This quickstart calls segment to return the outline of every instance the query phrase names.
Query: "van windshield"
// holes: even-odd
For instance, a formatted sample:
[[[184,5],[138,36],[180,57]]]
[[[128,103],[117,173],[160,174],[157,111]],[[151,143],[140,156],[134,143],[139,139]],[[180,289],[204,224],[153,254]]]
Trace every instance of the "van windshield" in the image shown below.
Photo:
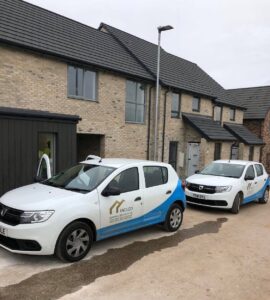
[[[205,175],[209,175],[218,176],[235,178],[239,178],[242,176],[245,166],[245,165],[238,164],[222,163],[213,163],[209,165],[200,172],[200,174]]]
[[[64,189],[82,193],[87,193],[93,190],[106,178],[116,169],[114,168],[105,166],[86,164],[78,164],[56,175],[45,181],[41,182],[43,184]]]

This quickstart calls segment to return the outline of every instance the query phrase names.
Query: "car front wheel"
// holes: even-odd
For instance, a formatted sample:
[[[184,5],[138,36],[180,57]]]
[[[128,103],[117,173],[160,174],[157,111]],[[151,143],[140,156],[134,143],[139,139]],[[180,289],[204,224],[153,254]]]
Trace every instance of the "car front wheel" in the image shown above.
[[[241,196],[240,193],[238,193],[235,198],[233,204],[232,209],[231,207],[231,212],[234,214],[238,214],[240,209],[241,200]]]
[[[60,235],[57,243],[55,252],[57,257],[63,261],[70,262],[75,262],[80,260],[86,256],[90,249],[92,245],[93,241],[93,233],[90,227],[86,223],[77,221],[79,222],[74,222],[67,226]]]
[[[182,207],[179,204],[175,203],[170,207],[170,208],[167,214],[166,219],[163,225],[163,226],[166,231],[173,232],[178,230],[182,223],[183,217],[183,211]]]

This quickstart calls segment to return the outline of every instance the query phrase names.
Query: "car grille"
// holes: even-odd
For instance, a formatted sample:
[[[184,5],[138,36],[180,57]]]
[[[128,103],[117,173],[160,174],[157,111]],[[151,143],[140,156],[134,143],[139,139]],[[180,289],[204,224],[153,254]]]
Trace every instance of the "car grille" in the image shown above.
[[[14,209],[4,205],[0,203],[0,221],[3,223],[14,226],[19,224],[20,222],[20,216],[23,212],[24,211]]]
[[[214,194],[215,192],[216,187],[214,186],[202,185],[190,183],[187,185],[187,189],[191,191],[203,193],[210,194]]]
[[[227,201],[223,200],[211,200],[199,199],[188,196],[186,196],[186,201],[190,203],[205,205],[214,206],[222,206],[226,207],[228,205]]]

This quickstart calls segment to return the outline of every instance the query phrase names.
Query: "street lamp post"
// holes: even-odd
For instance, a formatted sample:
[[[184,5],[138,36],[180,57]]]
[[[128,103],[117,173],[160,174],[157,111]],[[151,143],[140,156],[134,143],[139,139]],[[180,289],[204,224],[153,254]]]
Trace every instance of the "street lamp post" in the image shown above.
[[[157,62],[157,66],[156,85],[156,97],[155,116],[155,122],[154,141],[154,160],[158,160],[158,121],[159,101],[159,92],[160,88],[159,84],[160,70],[160,50],[161,36],[161,32],[173,29],[173,27],[169,25],[165,25],[167,26],[160,26],[156,29],[158,29],[158,45]]]

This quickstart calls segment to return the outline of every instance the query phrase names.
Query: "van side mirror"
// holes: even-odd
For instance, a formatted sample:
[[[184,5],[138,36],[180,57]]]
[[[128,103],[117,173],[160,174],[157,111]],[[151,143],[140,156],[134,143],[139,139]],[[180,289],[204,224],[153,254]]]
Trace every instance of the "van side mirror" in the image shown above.
[[[102,191],[101,195],[102,193],[102,196],[106,197],[113,196],[117,196],[121,194],[120,189],[117,187],[112,187],[108,186]]]
[[[255,177],[250,175],[246,175],[244,179],[246,181],[254,180],[255,178]]]

